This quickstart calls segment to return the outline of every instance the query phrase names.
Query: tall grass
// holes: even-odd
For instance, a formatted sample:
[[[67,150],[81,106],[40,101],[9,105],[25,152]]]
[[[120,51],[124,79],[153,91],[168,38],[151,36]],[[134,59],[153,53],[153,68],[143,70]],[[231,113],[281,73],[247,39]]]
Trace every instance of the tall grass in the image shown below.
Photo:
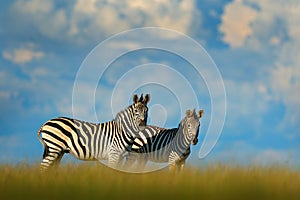
[[[117,171],[108,168],[102,165],[86,165],[82,164],[72,165],[64,165],[54,170],[43,173],[39,173],[39,167],[25,164],[19,165],[0,165],[0,199],[99,199],[185,199],[300,199],[300,171],[292,170],[285,167],[238,167],[218,165],[213,165],[202,169],[188,168],[183,173],[177,174],[171,173],[165,170],[144,174],[130,174]]]

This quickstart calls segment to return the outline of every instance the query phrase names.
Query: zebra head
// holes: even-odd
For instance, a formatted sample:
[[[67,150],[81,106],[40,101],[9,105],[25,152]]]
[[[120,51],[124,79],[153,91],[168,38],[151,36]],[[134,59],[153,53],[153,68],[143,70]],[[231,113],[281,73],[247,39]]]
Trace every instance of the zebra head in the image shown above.
[[[146,94],[144,99],[143,94],[141,94],[140,98],[137,97],[139,96],[135,94],[133,97],[133,102],[132,106],[133,112],[133,119],[136,125],[138,126],[139,130],[143,130],[147,124],[148,113],[148,109],[147,104],[150,100],[150,94]]]
[[[200,123],[199,119],[201,118],[203,114],[203,110],[199,110],[199,111],[196,115],[195,109],[193,110],[188,110],[186,111],[186,115],[181,124],[183,127],[183,133],[188,140],[189,141],[191,141],[191,144],[196,145],[198,141],[198,137],[199,131]]]

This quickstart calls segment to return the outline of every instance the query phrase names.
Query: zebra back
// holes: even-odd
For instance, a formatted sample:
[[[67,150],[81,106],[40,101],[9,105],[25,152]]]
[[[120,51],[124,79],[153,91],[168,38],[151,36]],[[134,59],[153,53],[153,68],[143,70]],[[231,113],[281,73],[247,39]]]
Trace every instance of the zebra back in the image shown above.
[[[189,156],[190,152],[190,144],[196,144],[198,140],[197,138],[200,124],[199,119],[202,115],[203,111],[197,115],[195,114],[195,110],[192,111],[188,110],[185,117],[180,121],[178,128],[168,129],[158,128],[160,127],[147,126],[144,130],[139,132],[140,138],[135,139],[133,147],[132,152],[139,154],[143,154],[144,158],[156,162],[165,162],[169,161],[174,162],[181,160],[185,160]],[[129,158],[131,155],[129,152]]]
[[[153,126],[147,125],[144,130],[140,131],[135,139],[132,147],[132,151],[135,152],[139,153],[148,152],[152,152],[160,149],[164,147],[170,143],[177,133],[180,127],[176,128],[168,129],[162,128],[155,126]]]
[[[49,148],[59,149],[63,152],[68,153],[72,153],[76,157],[83,160],[93,160],[99,157],[102,157],[102,151],[108,147],[116,132],[116,125],[114,121],[107,122],[103,123],[92,123],[70,118],[66,117],[58,117],[60,118],[55,118],[48,121],[43,125],[39,132],[43,133],[42,141],[46,143]]]
[[[55,118],[48,121],[43,125],[41,127],[38,132],[38,137],[45,149],[44,150],[43,161],[41,163],[45,168],[52,165],[60,160],[64,153],[72,153],[76,158],[84,160],[99,160],[109,158],[111,149],[114,152],[126,151],[127,146],[133,145],[133,137],[136,133],[144,128],[147,122],[147,113],[148,111],[147,104],[150,98],[148,93],[144,99],[143,95],[138,99],[137,95],[134,95],[134,102],[124,110],[119,112],[114,120],[103,123],[92,123],[66,117]]]

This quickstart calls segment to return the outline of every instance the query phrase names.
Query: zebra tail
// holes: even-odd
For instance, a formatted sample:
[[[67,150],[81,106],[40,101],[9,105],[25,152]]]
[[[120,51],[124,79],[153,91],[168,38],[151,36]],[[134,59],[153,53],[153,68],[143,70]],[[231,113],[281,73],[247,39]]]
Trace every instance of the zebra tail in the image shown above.
[[[38,137],[38,138],[44,147],[46,147],[47,146],[43,139],[42,140],[41,133],[44,125],[42,125],[38,131],[37,135]]]

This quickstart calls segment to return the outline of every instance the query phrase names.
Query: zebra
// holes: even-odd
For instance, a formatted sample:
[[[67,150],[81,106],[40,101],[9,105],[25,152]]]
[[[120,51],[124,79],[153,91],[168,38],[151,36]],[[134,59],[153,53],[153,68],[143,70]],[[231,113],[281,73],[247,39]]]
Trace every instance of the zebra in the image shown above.
[[[124,166],[127,170],[133,165],[135,161],[139,161],[138,162],[140,169],[144,168],[148,160],[154,162],[168,162],[170,172],[171,171],[178,170],[182,171],[185,165],[185,161],[191,152],[190,145],[196,145],[198,142],[198,137],[200,124],[199,120],[203,114],[203,110],[201,110],[196,114],[194,109],[193,111],[189,110],[186,111],[186,116],[182,119],[177,128],[167,129],[154,126],[147,125],[144,130],[140,131],[135,139],[130,152],[128,152]]]
[[[92,123],[66,117],[60,117],[49,120],[42,125],[38,131],[38,137],[44,148],[43,159],[40,166],[42,171],[50,167],[55,165],[57,166],[65,153],[70,153],[76,158],[82,160],[108,160],[108,165],[115,168],[119,161],[120,157],[133,143],[134,138],[137,132],[143,130],[147,124],[148,110],[147,104],[150,100],[150,95],[146,94],[144,99],[143,94],[139,97],[135,94],[133,97],[133,104],[129,106],[124,110],[118,113],[112,121],[101,123]]]

